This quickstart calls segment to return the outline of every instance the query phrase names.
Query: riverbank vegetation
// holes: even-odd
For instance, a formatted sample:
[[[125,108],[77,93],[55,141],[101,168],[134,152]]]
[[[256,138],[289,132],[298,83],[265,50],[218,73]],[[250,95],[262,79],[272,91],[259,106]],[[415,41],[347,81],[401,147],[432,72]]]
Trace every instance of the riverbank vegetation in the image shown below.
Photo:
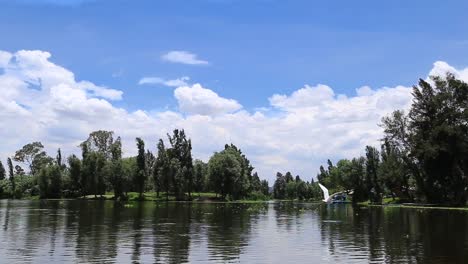
[[[37,195],[41,198],[71,198],[131,200],[189,200],[198,199],[237,200],[243,199],[256,200],[269,200],[269,189],[267,180],[261,180],[248,159],[239,148],[232,144],[228,145],[221,151],[214,153],[207,163],[200,160],[192,160],[192,143],[183,130],[175,129],[172,135],[168,135],[168,146],[161,138],[155,145],[157,150],[156,154],[145,148],[145,142],[140,138],[136,138],[137,155],[133,157],[122,157],[122,143],[120,137],[114,138],[114,133],[110,131],[93,131],[86,140],[81,143],[81,158],[73,154],[65,160],[59,148],[55,158],[48,156],[41,142],[34,142],[26,145],[16,152],[14,156],[7,159],[7,169],[0,161],[0,196],[4,198],[19,198]],[[26,166],[27,170],[23,169],[21,165]],[[13,166],[13,160],[18,164]]]
[[[321,166],[317,179],[333,192],[342,190],[352,192],[352,198],[355,203],[368,200],[373,204],[381,204],[383,197],[391,197],[402,202],[413,202],[452,206],[466,206],[468,196],[468,85],[450,74],[445,77],[433,77],[429,80],[420,80],[418,85],[413,87],[413,103],[408,113],[399,110],[382,119],[381,127],[385,130],[380,150],[368,145],[365,149],[365,156],[358,157],[351,159],[343,159],[334,164],[329,160],[326,168]]]
[[[147,193],[155,193],[153,200],[192,200],[196,197],[195,193],[213,193],[206,198],[224,200],[267,200],[271,198],[282,200],[321,200],[323,195],[315,179],[307,181],[288,172],[284,174],[278,172],[271,191],[267,180],[261,180],[248,159],[236,145],[226,144],[223,150],[214,153],[208,162],[192,159],[192,143],[183,130],[175,129],[166,142],[162,139],[153,143],[156,150],[153,154],[140,137],[135,139],[137,155],[133,157],[123,157],[121,137],[115,138],[112,131],[94,131],[80,144],[81,156],[72,155],[64,159],[59,148],[55,157],[48,156],[41,142],[34,142],[24,146],[8,159],[5,166],[0,161],[0,198],[17,198],[38,195],[42,198],[105,198],[107,193],[112,192],[115,200],[149,199]],[[368,201],[372,204],[381,204],[384,198],[394,201],[454,206],[465,206],[468,198],[468,85],[450,74],[443,77],[433,77],[429,80],[420,80],[418,85],[413,87],[413,103],[408,113],[398,110],[383,118],[381,124],[383,131],[380,150],[372,146],[366,146],[364,156],[340,160],[335,164],[329,160],[326,166],[320,166],[317,180],[328,188],[331,194],[337,192],[348,192],[354,203]]]

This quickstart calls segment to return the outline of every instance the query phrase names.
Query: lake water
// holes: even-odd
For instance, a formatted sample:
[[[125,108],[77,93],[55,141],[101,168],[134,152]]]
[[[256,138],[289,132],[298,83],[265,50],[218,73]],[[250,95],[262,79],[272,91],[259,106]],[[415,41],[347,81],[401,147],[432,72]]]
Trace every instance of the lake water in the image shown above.
[[[349,205],[333,205],[298,203],[228,204],[155,203],[151,202],[136,203],[125,206],[109,201],[36,201],[0,200],[0,263],[191,263],[468,263],[468,212],[448,210],[426,210],[402,208],[354,208]]]

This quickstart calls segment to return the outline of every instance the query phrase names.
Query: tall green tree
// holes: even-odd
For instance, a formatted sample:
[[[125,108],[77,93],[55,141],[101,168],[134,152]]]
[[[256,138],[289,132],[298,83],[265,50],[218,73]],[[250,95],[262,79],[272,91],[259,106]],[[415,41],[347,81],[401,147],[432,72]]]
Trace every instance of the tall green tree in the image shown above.
[[[162,139],[160,139],[157,145],[158,152],[155,163],[155,169],[153,172],[153,177],[158,198],[160,189],[165,192],[167,201],[169,198],[169,194],[171,186],[170,167],[170,160],[166,149],[164,143]]]
[[[124,190],[125,181],[124,170],[122,162],[122,148],[121,139],[119,136],[112,145],[111,150],[111,160],[108,164],[110,167],[110,171],[109,180],[112,186],[114,193],[114,199],[125,199]]]
[[[30,174],[33,175],[40,170],[40,168],[52,162],[52,158],[48,157],[41,142],[33,142],[23,146],[21,149],[16,151],[13,159],[14,161],[23,163],[30,167]]]
[[[171,180],[174,193],[179,200],[182,197],[184,192],[187,192],[190,198],[192,192],[193,184],[193,165],[192,156],[191,152],[192,148],[191,140],[187,138],[184,130],[174,129],[172,136],[167,134],[171,147],[171,148],[167,150],[170,159],[177,159],[178,162],[172,161],[171,162],[173,165],[180,168],[180,173],[172,173],[172,178]],[[177,175],[183,177],[175,177]]]
[[[284,199],[286,196],[286,185],[287,183],[285,178],[283,174],[279,172],[277,172],[275,182],[273,186],[273,190],[274,198],[277,199]]]
[[[81,143],[82,148],[83,150],[83,145],[86,145],[86,150],[90,152],[98,152],[102,154],[106,160],[110,159],[112,154],[111,151],[114,141],[113,135],[114,135],[113,131],[97,130],[99,131],[94,131],[90,133],[88,137],[85,141]]]
[[[241,178],[242,170],[241,165],[239,161],[234,152],[225,150],[214,154],[210,159],[208,163],[209,175],[209,180],[214,191],[220,195],[224,199],[229,195],[234,199],[239,199],[240,193],[234,185],[235,185],[239,178]]]
[[[14,196],[16,189],[16,185],[14,177],[13,165],[12,161],[10,157],[8,157],[7,162],[9,174],[9,178],[11,185],[12,193]]]
[[[262,180],[261,183],[261,191],[265,196],[269,196],[270,194],[269,184],[267,180]]]
[[[74,155],[72,155],[68,157],[69,172],[71,184],[71,190],[74,194],[78,194],[81,193],[81,186],[80,182],[82,169],[82,164],[80,159]]]
[[[144,141],[140,138],[136,138],[138,152],[136,160],[137,164],[137,169],[135,182],[137,187],[137,190],[139,194],[139,198],[143,200],[143,195],[146,178],[146,166],[145,149],[145,145]]]
[[[199,192],[206,191],[204,187],[205,187],[208,175],[208,165],[204,162],[200,160],[196,160],[195,159],[193,168],[194,186],[194,191]]]
[[[405,163],[402,153],[400,153],[398,148],[393,145],[388,141],[385,141],[381,148],[381,162],[378,173],[380,178],[385,186],[389,191],[394,200],[396,196],[401,197],[409,198],[409,172]]]
[[[4,167],[2,162],[0,160],[0,181],[5,179],[6,177],[6,171]]]
[[[47,165],[46,167],[42,167],[40,171],[38,176],[38,180],[40,192],[40,198],[61,198],[62,178],[62,171],[60,167],[56,164],[51,165]]]
[[[262,190],[261,182],[257,172],[254,172],[251,178],[250,189],[251,192],[261,192]]]
[[[448,74],[444,77],[432,77],[431,82],[420,80],[419,85],[413,87],[413,103],[409,114],[411,135],[410,133],[411,155],[417,159],[421,172],[416,178],[418,187],[424,194],[427,201],[431,203],[442,203],[456,205],[465,205],[468,198],[468,176],[467,178],[468,168],[468,84],[455,78],[453,74]]]
[[[370,146],[366,146],[366,175],[367,187],[370,197],[371,202],[376,203],[382,203],[382,197],[383,191],[381,183],[378,172],[380,163],[380,158],[378,150],[374,147]]]

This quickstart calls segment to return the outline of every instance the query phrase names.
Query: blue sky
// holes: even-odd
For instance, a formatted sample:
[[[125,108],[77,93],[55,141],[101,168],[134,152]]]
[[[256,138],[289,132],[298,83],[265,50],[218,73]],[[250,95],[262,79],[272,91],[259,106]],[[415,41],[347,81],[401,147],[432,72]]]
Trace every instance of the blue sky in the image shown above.
[[[468,18],[463,12],[468,9],[466,1],[358,1],[285,1],[263,0],[246,1],[226,0],[174,1],[86,1],[72,0],[4,1],[0,2],[0,48],[11,51],[22,49],[37,49],[51,51],[53,61],[72,70],[78,77],[125,91],[125,106],[134,109],[166,106],[175,107],[171,89],[151,89],[137,86],[137,82],[142,76],[155,75],[169,79],[189,75],[193,81],[200,82],[226,97],[234,98],[248,108],[259,107],[267,103],[266,98],[274,93],[289,93],[307,83],[326,83],[340,93],[353,94],[355,88],[365,85],[376,87],[402,84],[411,85],[426,74],[435,60],[443,60],[455,65],[464,65],[468,49]],[[196,67],[162,62],[158,57],[170,50],[187,50],[210,62],[209,66]]]
[[[155,124],[163,121],[153,116],[170,111],[182,115],[180,124],[184,125],[202,140],[203,134],[192,121],[195,116],[216,113],[218,121],[211,123],[217,132],[222,131],[224,141],[243,137],[235,133],[235,129],[226,124],[228,116],[219,118],[219,113],[247,112],[247,117],[252,126],[257,125],[256,109],[264,108],[270,119],[260,121],[272,126],[271,140],[289,132],[293,138],[297,129],[316,130],[339,136],[333,129],[343,127],[353,132],[337,147],[341,152],[316,153],[324,146],[309,145],[315,152],[310,154],[296,142],[287,142],[290,150],[274,155],[278,145],[260,142],[258,146],[249,141],[234,142],[244,147],[268,174],[285,164],[293,164],[302,173],[316,167],[331,155],[336,158],[353,156],[369,142],[366,138],[378,139],[376,124],[384,113],[372,116],[372,111],[382,103],[377,97],[388,92],[381,87],[409,87],[435,69],[460,69],[460,75],[467,65],[468,45],[467,17],[468,1],[358,1],[200,0],[196,1],[48,0],[0,0],[0,49],[13,54],[20,50],[37,50],[49,52],[53,56],[46,60],[73,73],[77,81],[83,80],[123,92],[122,98],[106,97],[113,107],[122,108],[130,114],[140,110],[150,115]],[[138,84],[145,77],[173,80],[188,76],[188,84],[201,84],[186,90],[161,84]],[[172,51],[193,55],[200,63],[188,64],[172,62],[163,57]],[[188,95],[215,98],[216,104],[195,105],[187,100]],[[388,111],[406,106],[411,98],[405,97],[384,108]],[[71,144],[64,131],[57,140],[37,135],[41,140]],[[355,120],[368,119],[373,123],[364,129],[361,121],[354,129],[344,126]],[[361,110],[348,116],[334,104]],[[205,158],[216,149],[201,148],[195,152]],[[294,126],[296,116],[301,116],[301,123],[311,122],[309,127]],[[315,106],[321,103],[320,98],[331,102],[316,112]],[[3,154],[26,142],[18,141],[8,149],[0,150]],[[337,121],[337,116],[343,120],[329,127],[321,127],[317,125]],[[346,95],[351,101],[341,105],[340,94]],[[315,141],[318,136],[304,135],[304,140]],[[82,128],[84,135],[88,128],[99,128],[93,124]],[[42,54],[36,53],[17,57],[34,56],[44,58]],[[364,97],[375,103],[364,104],[360,103]],[[369,85],[371,89],[363,89],[359,95],[356,89]],[[306,118],[321,116],[320,122]],[[328,88],[320,88],[317,84],[325,84]],[[437,61],[449,63],[433,65]],[[156,135],[164,135],[164,131],[159,131]],[[5,85],[2,89],[14,89]],[[259,151],[265,144],[270,146]]]

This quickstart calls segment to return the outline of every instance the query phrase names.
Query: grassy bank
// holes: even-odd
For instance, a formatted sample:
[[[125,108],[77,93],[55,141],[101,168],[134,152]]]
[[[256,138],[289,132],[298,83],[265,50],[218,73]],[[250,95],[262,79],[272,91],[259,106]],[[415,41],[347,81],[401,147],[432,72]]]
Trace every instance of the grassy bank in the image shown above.
[[[208,192],[196,192],[192,193],[191,197],[184,200],[177,200],[175,196],[171,195],[168,196],[168,199],[166,197],[166,193],[160,192],[158,197],[157,192],[147,192],[143,193],[143,199],[140,200],[139,193],[135,192],[128,192],[127,195],[127,201],[131,202],[136,201],[145,201],[162,202],[166,202],[166,199],[170,202],[209,202],[216,203],[214,202],[231,203],[261,203],[269,201],[269,199],[249,199],[249,198],[238,200],[226,200],[219,197],[216,193]],[[67,199],[86,200],[114,200],[114,194],[110,192],[103,195],[90,195],[74,198],[60,198],[55,200]],[[41,198],[38,196],[28,196],[21,198],[27,200],[38,200]]]

